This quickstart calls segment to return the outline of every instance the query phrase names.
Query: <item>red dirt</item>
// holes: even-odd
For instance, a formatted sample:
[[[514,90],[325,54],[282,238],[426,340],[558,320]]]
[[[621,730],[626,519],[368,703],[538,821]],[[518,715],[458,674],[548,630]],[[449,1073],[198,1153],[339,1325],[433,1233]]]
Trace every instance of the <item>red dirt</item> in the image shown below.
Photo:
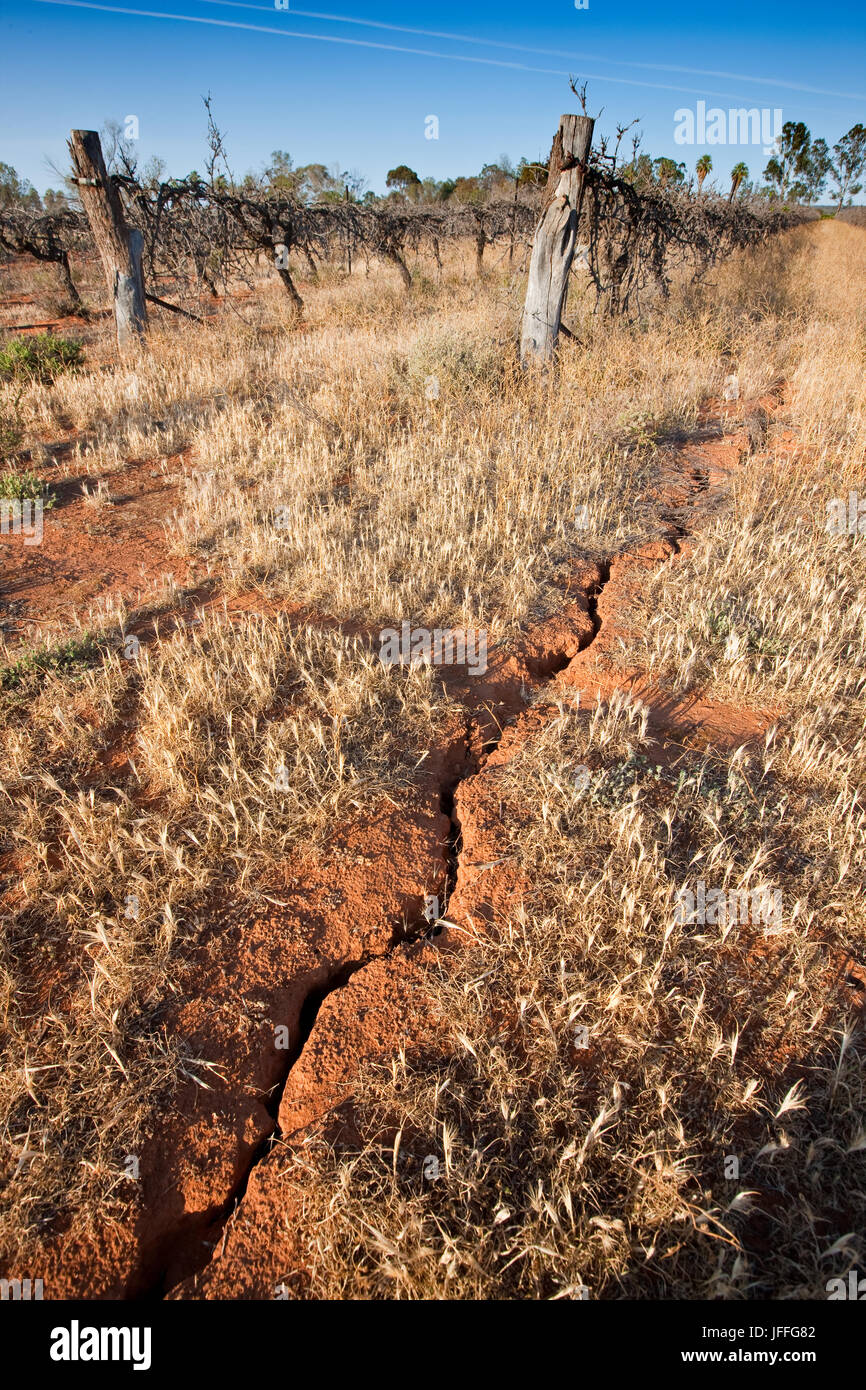
[[[48,1243],[40,1270],[53,1296],[114,1297],[175,1282],[200,1262],[210,1226],[234,1193],[258,1144],[274,1129],[266,1104],[299,1044],[303,1010],[310,997],[360,967],[365,978],[371,962],[384,960],[406,932],[420,930],[425,894],[442,892],[446,868],[443,852],[448,822],[439,809],[439,784],[455,774],[465,753],[461,732],[455,730],[455,739],[427,761],[424,776],[405,807],[383,806],[371,820],[351,826],[323,852],[297,851],[270,880],[257,885],[262,907],[253,917],[233,899],[231,883],[215,894],[207,925],[177,984],[182,1002],[166,1020],[168,1034],[182,1040],[192,1070],[214,1088],[206,1091],[190,1080],[174,1098],[174,1110],[141,1154],[134,1221],[100,1231],[97,1239],[71,1248],[68,1239]],[[287,1027],[287,1049],[277,1049],[275,1027]]]
[[[183,461],[174,456],[162,469],[155,460],[135,462],[111,474],[107,480],[114,501],[96,508],[84,500],[83,485],[95,488],[95,481],[84,476],[50,482],[57,502],[43,513],[43,536],[41,545],[26,545],[21,535],[0,535],[0,582],[2,626],[7,641],[32,641],[35,631],[62,639],[73,629],[75,615],[85,622],[90,609],[118,596],[134,607],[152,599],[167,575],[180,585],[188,584],[195,571],[188,560],[170,553],[164,525],[178,501],[177,479]]]

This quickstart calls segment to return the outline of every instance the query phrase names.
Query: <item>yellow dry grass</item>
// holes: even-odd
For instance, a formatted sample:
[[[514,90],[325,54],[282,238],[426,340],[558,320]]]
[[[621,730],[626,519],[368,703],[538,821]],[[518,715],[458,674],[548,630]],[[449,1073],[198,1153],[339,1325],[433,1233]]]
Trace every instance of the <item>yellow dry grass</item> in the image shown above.
[[[827,983],[836,952],[863,953],[866,539],[827,533],[825,501],[865,486],[866,243],[859,227],[820,222],[726,266],[634,327],[596,323],[573,291],[570,322],[582,343],[565,345],[556,387],[519,377],[512,342],[521,284],[498,271],[469,287],[451,262],[440,283],[422,278],[408,308],[387,274],[306,285],[309,329],[288,334],[283,303],[264,289],[247,318],[155,332],[151,352],[130,367],[64,377],[26,393],[31,431],[47,436],[73,423],[83,433],[75,460],[105,492],[126,460],[190,452],[194,467],[169,533],[228,593],[253,587],[347,621],[474,625],[504,637],[556,607],[568,559],[608,554],[658,531],[651,500],[657,439],[689,425],[736,360],[744,397],[788,381],[787,425],[739,475],[728,509],[678,562],[648,577],[627,661],[679,686],[788,710],[762,753],[711,762],[686,754],[675,779],[647,763],[643,715],[622,700],[589,716],[561,703],[499,780],[509,844],[534,888],[524,905],[430,983],[451,1030],[451,1051],[437,1067],[411,1054],[361,1080],[358,1107],[372,1143],[349,1156],[320,1144],[291,1161],[309,1235],[311,1297],[674,1297],[823,1296],[824,1282],[862,1259],[864,1133],[860,1027]],[[178,1073],[195,1065],[158,1027],[159,1010],[219,865],[230,862],[239,892],[301,836],[322,836],[384,790],[397,794],[447,711],[429,672],[384,673],[362,643],[273,620],[212,618],[125,661],[113,648],[95,668],[54,675],[4,693],[2,803],[8,891],[2,943],[6,1248],[34,1238],[63,1206],[85,1222],[108,1209],[123,1154],[149,1133]],[[698,876],[725,889],[770,882],[782,890],[783,920],[759,953],[724,923],[697,928],[674,921],[674,893]],[[121,792],[85,780],[122,717],[134,726],[136,788]],[[61,1001],[35,988],[51,955],[63,962]],[[409,1135],[398,1163],[374,1142],[383,1123]],[[121,604],[103,615],[107,647],[116,646],[128,617]],[[592,1068],[574,1056],[575,1028],[588,1028]],[[419,1165],[438,1154],[443,1176],[427,1183]],[[588,791],[573,775],[584,764],[593,772]]]

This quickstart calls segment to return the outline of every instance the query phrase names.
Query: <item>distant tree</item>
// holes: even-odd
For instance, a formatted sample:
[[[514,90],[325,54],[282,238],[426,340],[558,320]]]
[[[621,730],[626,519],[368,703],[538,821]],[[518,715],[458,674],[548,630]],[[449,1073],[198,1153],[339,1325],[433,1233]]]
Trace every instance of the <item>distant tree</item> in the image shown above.
[[[410,197],[416,190],[420,190],[421,182],[417,173],[406,165],[402,164],[393,169],[389,170],[386,176],[386,186],[405,196]]]
[[[43,207],[46,213],[51,214],[57,213],[69,209],[69,201],[65,192],[61,190],[56,190],[49,188],[45,192],[42,198]]]
[[[445,179],[438,186],[438,200],[444,202],[451,198],[454,192],[456,185],[456,181],[452,179]]]
[[[525,186],[537,186],[546,182],[548,175],[548,165],[541,161],[529,161],[524,157],[519,161],[517,176],[519,184]]]
[[[489,196],[488,190],[482,186],[477,177],[458,177],[456,181],[452,196],[455,201],[466,204],[480,204],[486,202]]]
[[[696,171],[698,183],[698,192],[700,192],[704,181],[712,169],[712,158],[707,152],[699,157],[696,163]]]
[[[828,173],[834,187],[832,196],[841,210],[847,196],[849,203],[851,199],[862,191],[863,185],[859,180],[866,171],[866,127],[861,123],[857,123],[832,147],[835,158],[831,161]]]
[[[166,171],[166,163],[158,156],[154,155],[150,157],[144,167],[142,175],[142,184],[148,188],[157,189],[164,178]]]
[[[731,173],[731,186],[729,194],[728,201],[732,201],[740,187],[749,178],[749,171],[747,166],[743,162],[739,162],[733,166]]]
[[[807,189],[806,178],[809,172],[811,148],[811,134],[804,122],[786,122],[776,143],[776,149],[765,167],[764,176],[773,194],[782,200],[803,198]]]
[[[422,180],[416,191],[417,202],[427,205],[438,203],[443,199],[443,190],[446,186],[430,176]],[[448,192],[453,191],[453,181],[448,181]]]
[[[362,201],[369,182],[357,167],[343,172],[341,176],[344,188],[348,190],[349,201],[357,202]]]
[[[0,161],[0,208],[6,209],[17,207],[37,212],[41,210],[42,203],[38,193],[26,179],[20,177],[12,166]]]
[[[822,137],[811,141],[808,158],[805,162],[800,181],[802,187],[801,196],[805,203],[810,204],[818,201],[826,184],[828,175],[832,165],[832,159],[826,142]]]
[[[637,187],[646,187],[654,181],[653,162],[648,154],[644,153],[640,154],[635,153],[634,157],[622,167],[621,173],[623,178]]]
[[[294,192],[301,202],[308,204],[336,201],[343,196],[344,186],[338,165],[331,171],[322,163],[313,163],[297,167],[294,171],[295,183]]]
[[[137,164],[136,143],[125,136],[123,124],[115,119],[109,119],[104,123],[100,136],[107,172],[112,175],[123,174],[134,178]]]
[[[270,157],[270,163],[265,167],[264,176],[267,184],[271,187],[282,192],[293,193],[297,185],[297,178],[292,159],[288,152],[280,150],[274,150]]]
[[[652,161],[652,166],[659,183],[664,187],[670,184],[682,184],[685,179],[686,167],[684,163],[678,163],[668,157],[659,157]]]
[[[494,197],[504,197],[509,189],[513,187],[516,172],[507,157],[501,157],[500,162],[485,164],[477,177],[478,186]]]

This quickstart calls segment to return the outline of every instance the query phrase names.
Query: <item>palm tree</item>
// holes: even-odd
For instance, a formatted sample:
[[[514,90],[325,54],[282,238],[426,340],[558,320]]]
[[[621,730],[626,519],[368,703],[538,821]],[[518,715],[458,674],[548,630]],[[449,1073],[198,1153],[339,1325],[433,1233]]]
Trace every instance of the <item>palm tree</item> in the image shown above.
[[[698,193],[700,193],[703,183],[712,169],[712,160],[709,154],[705,152],[697,161],[695,166],[698,180]]]
[[[732,201],[739,187],[748,177],[749,171],[746,165],[742,162],[738,162],[733,168],[731,172],[731,188],[728,201]]]

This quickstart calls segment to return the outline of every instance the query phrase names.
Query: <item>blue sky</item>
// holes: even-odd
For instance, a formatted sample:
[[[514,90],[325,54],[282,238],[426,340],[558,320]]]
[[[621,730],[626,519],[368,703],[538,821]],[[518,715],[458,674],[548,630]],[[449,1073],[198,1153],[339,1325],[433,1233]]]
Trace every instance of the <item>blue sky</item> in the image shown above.
[[[249,0],[237,5],[210,0],[106,0],[105,6],[74,1],[6,0],[0,19],[4,113],[0,156],[41,190],[57,181],[45,161],[66,167],[65,139],[70,127],[100,128],[107,118],[139,117],[141,160],[158,152],[177,176],[204,165],[205,116],[200,98],[210,91],[235,173],[262,167],[273,148],[288,149],[297,164],[315,161],[359,169],[379,191],[388,168],[406,162],[423,177],[472,173],[501,154],[546,156],[560,112],[576,109],[567,74],[588,80],[590,114],[602,107],[601,131],[639,115],[647,152],[693,161],[708,148],[723,185],[732,164],[743,159],[756,176],[767,161],[759,146],[682,147],[674,143],[675,114],[678,108],[747,106],[782,108],[783,119],[801,119],[831,144],[856,121],[866,122],[866,31],[861,0],[733,0],[711,7],[684,0],[592,0],[579,11],[572,0],[424,2],[411,6],[386,0],[323,0],[324,10],[307,9],[302,1]],[[425,119],[438,117],[439,139],[425,139]]]

